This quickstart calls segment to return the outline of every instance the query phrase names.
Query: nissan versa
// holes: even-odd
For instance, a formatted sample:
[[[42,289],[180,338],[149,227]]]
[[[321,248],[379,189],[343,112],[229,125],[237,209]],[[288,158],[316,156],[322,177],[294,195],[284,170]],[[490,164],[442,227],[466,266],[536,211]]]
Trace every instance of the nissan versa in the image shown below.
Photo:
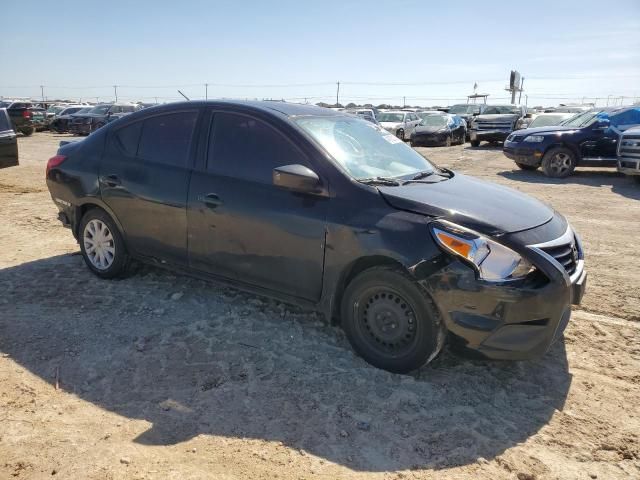
[[[571,304],[579,304],[585,288],[584,256],[580,240],[564,217],[539,201],[513,190],[437,167],[391,134],[362,119],[323,108],[275,102],[190,102],[154,107],[128,115],[98,130],[82,141],[63,145],[46,166],[47,183],[63,224],[72,229],[88,268],[102,279],[124,275],[131,258],[226,281],[241,288],[320,310],[329,318],[339,320],[356,352],[373,365],[395,372],[407,372],[433,360],[447,337],[454,343],[492,359],[526,359],[543,354],[562,333],[570,318]]]

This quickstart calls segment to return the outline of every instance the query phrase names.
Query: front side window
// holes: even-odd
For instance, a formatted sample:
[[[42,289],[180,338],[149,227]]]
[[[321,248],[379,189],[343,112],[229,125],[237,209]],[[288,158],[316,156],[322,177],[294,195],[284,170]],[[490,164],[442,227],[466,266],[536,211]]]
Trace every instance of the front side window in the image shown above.
[[[188,160],[191,143],[198,112],[180,112],[155,116],[144,120],[138,150],[138,157],[143,159],[174,166],[186,166]]]
[[[243,115],[228,113],[215,113],[209,139],[207,170],[225,176],[269,184],[273,183],[273,168],[293,164],[306,164],[302,153],[281,134],[262,121]]]
[[[339,166],[355,179],[382,177],[402,177],[408,175],[413,175],[419,172],[432,172],[436,169],[431,163],[402,141],[375,125],[356,118],[341,117],[302,117],[295,119],[296,123],[327,151]]]
[[[114,133],[113,140],[121,151],[130,157],[135,157],[137,153],[140,136],[142,130],[143,122],[139,121],[119,129]]]

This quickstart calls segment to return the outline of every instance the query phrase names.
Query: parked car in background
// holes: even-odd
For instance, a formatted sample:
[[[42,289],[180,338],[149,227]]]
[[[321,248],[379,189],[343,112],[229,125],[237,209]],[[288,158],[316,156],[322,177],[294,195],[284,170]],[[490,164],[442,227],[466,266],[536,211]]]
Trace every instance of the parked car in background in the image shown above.
[[[87,107],[87,105],[75,104],[60,104],[52,105],[47,109],[46,113],[46,117],[45,121],[48,128],[53,121],[53,120],[59,116],[74,113],[83,108]]]
[[[73,119],[75,115],[81,115],[87,113],[94,108],[91,106],[76,106],[72,107],[69,107],[64,110],[51,121],[49,125],[50,130],[55,133],[64,133],[69,131],[69,124]]]
[[[630,128],[623,132],[621,135],[617,153],[618,154],[617,165],[618,171],[633,178],[640,183],[640,126]]]
[[[379,124],[376,118],[375,112],[371,109],[346,109],[345,112],[355,115],[361,116],[361,117],[370,122],[375,124]]]
[[[0,108],[0,168],[4,168],[19,165],[18,152],[18,147],[16,133],[13,128],[11,120],[7,111],[5,108]]]
[[[115,119],[134,112],[140,109],[137,104],[129,104],[116,103],[112,104],[103,104],[93,107],[89,112],[81,114],[75,114],[69,125],[69,132],[78,135],[87,135],[105,125]]]
[[[461,144],[465,143],[466,131],[466,122],[460,117],[456,115],[440,114],[426,116],[410,136],[410,140],[411,146],[450,146],[453,144]]]
[[[514,132],[505,140],[503,152],[506,156],[514,161],[518,167],[527,170],[534,170],[541,167],[546,175],[550,177],[564,178],[572,173],[577,166],[614,167],[618,164],[617,149],[621,133],[635,125],[640,125],[640,106],[634,107],[615,107],[597,108],[571,117],[560,125],[525,129]]]
[[[552,113],[533,114],[529,119],[525,117],[524,121],[520,124],[518,129],[534,128],[538,127],[547,126],[551,126],[560,125],[564,121],[576,115],[572,113],[557,113]]]
[[[503,142],[516,127],[518,121],[526,115],[526,107],[518,105],[486,105],[482,113],[473,117],[469,133],[471,146],[475,147],[479,146],[482,141],[497,142]]]
[[[417,113],[397,110],[395,111],[390,111],[382,112],[377,116],[377,120],[383,128],[402,140],[409,139],[411,134],[417,126],[421,122],[421,118],[416,114]]]
[[[47,128],[46,115],[46,109],[39,107],[30,108],[32,124],[36,131],[42,131]]]
[[[487,105],[485,104],[455,104],[448,108],[448,113],[457,115],[464,119],[467,125],[467,129],[469,130],[471,126],[471,122],[475,115],[482,114]]]
[[[443,112],[435,110],[425,110],[417,112],[416,111],[416,115],[420,118],[421,121],[425,119],[427,117],[433,115],[441,115],[444,113]]]
[[[46,164],[46,182],[60,218],[78,240],[87,269],[104,280],[125,274],[131,258],[229,282],[235,286],[322,311],[327,318],[339,321],[355,351],[374,366],[396,372],[409,372],[434,359],[447,337],[486,357],[512,360],[539,357],[559,338],[569,321],[572,304],[579,304],[586,286],[583,251],[579,238],[565,218],[550,207],[520,192],[439,168],[394,136],[353,116],[313,106],[278,102],[215,102],[193,101],[170,104],[138,112],[94,132],[86,139],[63,146]]]
[[[571,113],[575,114],[579,113],[583,113],[592,109],[593,107],[589,106],[579,105],[564,105],[562,106],[549,108],[544,110],[544,113]]]
[[[27,101],[8,101],[0,101],[0,108],[5,108],[11,120],[14,131],[19,132],[26,136],[29,136],[33,134],[35,130],[32,120],[32,111],[31,113],[32,103]]]

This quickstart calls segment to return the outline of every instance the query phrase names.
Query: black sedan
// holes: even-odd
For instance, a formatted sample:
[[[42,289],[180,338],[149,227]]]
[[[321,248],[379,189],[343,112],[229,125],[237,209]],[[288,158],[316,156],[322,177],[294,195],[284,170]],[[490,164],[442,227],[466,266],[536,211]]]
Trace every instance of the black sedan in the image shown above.
[[[453,144],[464,144],[466,135],[466,124],[464,120],[458,116],[443,114],[425,116],[420,124],[412,133],[410,137],[411,146],[450,146]]]
[[[14,130],[9,116],[5,108],[0,108],[0,168],[3,168],[18,165],[18,148],[16,134]]]
[[[49,127],[51,132],[58,133],[65,133],[69,131],[69,126],[76,116],[80,116],[91,111],[93,107],[89,106],[90,107],[75,107],[77,110],[66,113],[64,113],[56,117],[50,122]]]
[[[395,372],[408,372],[435,358],[446,339],[493,359],[526,359],[541,355],[561,336],[571,314],[571,305],[581,302],[586,276],[581,242],[565,218],[546,205],[522,193],[438,167],[390,133],[357,117],[313,106],[271,102],[190,101],[165,105],[135,112],[94,132],[85,139],[62,146],[46,165],[47,184],[62,223],[73,231],[88,269],[103,280],[124,275],[133,258],[207,278],[219,279],[241,288],[318,310],[340,323],[355,350],[371,364]]]

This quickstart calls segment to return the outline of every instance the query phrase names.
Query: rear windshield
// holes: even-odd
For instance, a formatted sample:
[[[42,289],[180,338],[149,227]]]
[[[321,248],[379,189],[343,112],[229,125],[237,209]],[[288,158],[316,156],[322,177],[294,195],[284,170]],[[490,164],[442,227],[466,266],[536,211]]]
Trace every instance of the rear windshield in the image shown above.
[[[422,119],[421,125],[426,126],[439,127],[443,127],[447,124],[448,118],[442,115],[429,115]]]
[[[8,115],[4,109],[0,109],[0,132],[10,130],[12,129],[11,125],[9,121]]]
[[[479,113],[481,108],[477,105],[454,105],[449,109],[449,113],[458,114],[468,114]]]

